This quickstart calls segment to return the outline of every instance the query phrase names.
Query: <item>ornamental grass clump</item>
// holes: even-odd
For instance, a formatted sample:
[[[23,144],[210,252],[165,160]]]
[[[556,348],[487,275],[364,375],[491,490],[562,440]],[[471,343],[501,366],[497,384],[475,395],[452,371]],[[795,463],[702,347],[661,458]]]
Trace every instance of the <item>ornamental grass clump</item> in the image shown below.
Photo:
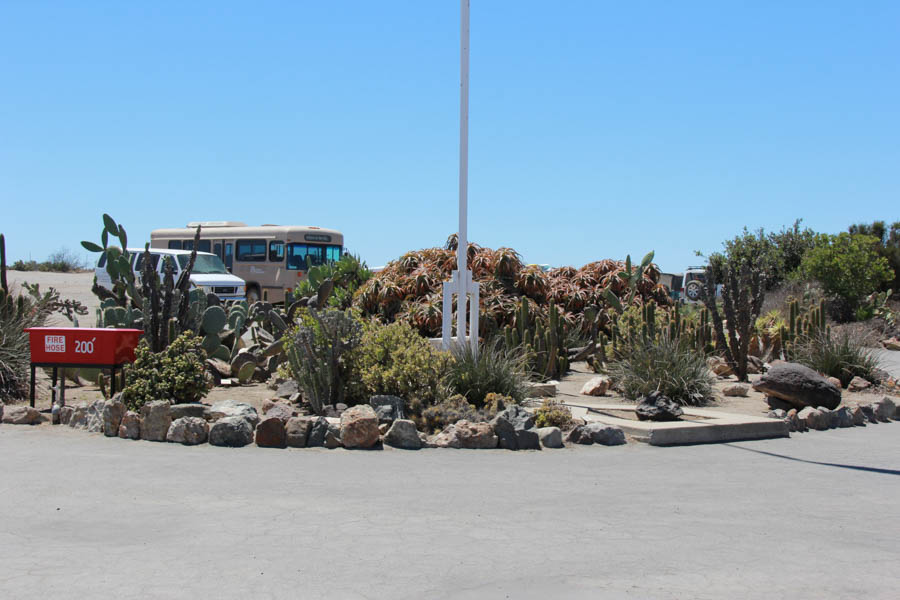
[[[484,406],[488,395],[494,393],[510,397],[517,403],[525,398],[527,385],[526,366],[526,356],[518,349],[507,350],[498,343],[485,343],[476,356],[468,344],[455,346],[452,352],[452,357],[445,381],[452,393],[461,394],[470,403],[479,409]]]
[[[202,339],[189,332],[185,332],[172,341],[163,351],[154,353],[146,340],[142,339],[135,351],[135,361],[126,371],[126,386],[123,391],[125,405],[131,410],[138,411],[145,403],[157,400],[168,400],[174,403],[185,403],[196,402],[205,396],[210,388],[205,366],[206,354],[202,347]]]
[[[626,397],[635,401],[655,391],[659,391],[679,404],[697,406],[705,404],[713,397],[713,388],[714,378],[708,369],[704,355],[689,348],[683,343],[666,335],[661,335],[654,341],[647,343],[632,343],[627,352],[609,363],[606,371]]]
[[[880,360],[873,351],[865,346],[861,336],[847,331],[833,333],[825,329],[811,336],[802,337],[789,346],[789,359],[809,367],[814,370],[827,376],[838,378],[845,388],[854,377],[859,376],[871,382],[876,382],[876,371],[880,365]]]

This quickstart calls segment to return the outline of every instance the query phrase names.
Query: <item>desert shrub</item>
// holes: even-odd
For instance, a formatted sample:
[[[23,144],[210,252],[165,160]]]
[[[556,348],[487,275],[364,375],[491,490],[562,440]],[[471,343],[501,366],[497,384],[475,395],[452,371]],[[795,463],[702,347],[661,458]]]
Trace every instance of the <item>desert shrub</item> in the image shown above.
[[[518,403],[524,399],[526,391],[526,368],[524,355],[515,349],[507,350],[497,343],[485,343],[476,356],[468,344],[455,346],[452,355],[445,381],[452,393],[461,394],[466,400],[477,408],[484,407],[487,395],[493,392],[513,398]]]
[[[403,322],[396,322],[386,326],[376,322],[369,322],[365,326],[359,346],[348,357],[349,369],[347,398],[354,402],[366,402],[371,395],[386,394],[403,398],[406,404],[406,414],[417,415],[426,407],[433,405],[447,397],[442,380],[446,373],[450,358],[447,353],[437,350],[410,325]]]
[[[627,398],[635,400],[657,390],[681,405],[702,405],[711,399],[713,394],[713,378],[708,369],[704,355],[689,349],[677,340],[672,339],[667,335],[663,335],[653,342],[646,344],[633,344],[628,353],[610,362],[606,370]]]
[[[887,259],[878,253],[879,240],[871,236],[842,233],[838,235],[820,234],[816,239],[816,245],[805,254],[801,266],[801,272],[805,277],[817,280],[822,284],[825,294],[829,298],[833,316],[840,321],[851,320],[865,297],[881,288],[883,284],[892,280],[894,276]]]
[[[569,407],[556,400],[550,399],[545,399],[541,406],[535,410],[535,427],[557,427],[563,430],[570,429],[573,418]]]
[[[454,423],[463,419],[474,422],[486,421],[486,416],[460,394],[456,394],[424,409],[420,416],[413,415],[413,419],[420,430],[428,432],[437,432]]]
[[[323,414],[326,403],[333,406],[345,399],[347,388],[348,374],[352,371],[348,357],[351,351],[360,344],[363,325],[348,312],[332,308],[324,311],[302,309],[299,322],[285,337],[285,351],[288,358],[290,373],[297,380],[305,399],[316,414]]]
[[[162,352],[154,353],[146,341],[142,339],[135,351],[135,361],[126,371],[126,386],[123,391],[125,405],[132,410],[139,410],[145,403],[156,400],[169,400],[175,403],[195,402],[205,396],[210,387],[205,366],[206,354],[202,347],[202,339],[190,332],[185,332],[172,341]]]
[[[802,338],[789,346],[788,359],[805,365],[816,371],[839,379],[844,387],[857,375],[872,382],[876,381],[875,373],[879,366],[880,362],[877,356],[871,349],[866,347],[862,336],[847,330],[832,332],[826,330],[809,337]]]
[[[0,402],[25,398],[30,376],[30,356],[29,335],[23,329],[43,326],[53,309],[54,299],[50,293],[40,294],[36,287],[30,288],[26,287],[28,293],[10,294],[7,289],[0,289]]]
[[[327,303],[329,307],[345,310],[350,308],[355,293],[372,275],[365,262],[355,255],[347,253],[342,255],[339,261],[311,267],[308,271],[308,276],[300,284],[297,289],[298,294],[302,297],[314,295],[317,291],[320,282],[329,279],[333,282],[333,289]]]
[[[492,418],[510,406],[518,403],[514,398],[496,393],[488,393],[485,397],[484,405],[481,412],[487,417]]]

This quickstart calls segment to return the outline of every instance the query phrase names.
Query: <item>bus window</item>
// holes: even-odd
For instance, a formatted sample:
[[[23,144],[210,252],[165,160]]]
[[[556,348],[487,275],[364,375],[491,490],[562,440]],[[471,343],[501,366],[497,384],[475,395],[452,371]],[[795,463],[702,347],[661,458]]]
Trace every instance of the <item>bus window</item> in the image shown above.
[[[332,262],[336,262],[340,260],[342,248],[339,246],[328,246],[326,249],[326,257],[327,261]]]
[[[184,240],[182,243],[182,249],[187,250],[192,250],[193,248],[193,240]]]
[[[262,239],[256,239],[254,240],[238,240],[236,243],[236,260],[239,262],[266,262],[266,242]]]
[[[169,240],[168,243],[168,249],[182,249],[182,244],[181,240]]]
[[[205,252],[210,252],[211,250],[211,242],[208,240],[200,240],[198,247],[198,251]]]
[[[269,244],[269,262],[276,262],[280,263],[284,261],[285,254],[284,253],[284,241],[271,241]]]
[[[224,262],[228,270],[231,271],[233,264],[233,247],[232,243],[225,243]]]
[[[223,259],[223,254],[222,243],[220,242],[216,242],[213,246],[213,250],[212,252],[217,255],[220,259]]]
[[[287,253],[288,257],[287,265],[287,269],[292,270],[306,270],[308,266],[317,266],[340,259],[341,246],[325,246],[295,243],[288,244],[288,245]]]

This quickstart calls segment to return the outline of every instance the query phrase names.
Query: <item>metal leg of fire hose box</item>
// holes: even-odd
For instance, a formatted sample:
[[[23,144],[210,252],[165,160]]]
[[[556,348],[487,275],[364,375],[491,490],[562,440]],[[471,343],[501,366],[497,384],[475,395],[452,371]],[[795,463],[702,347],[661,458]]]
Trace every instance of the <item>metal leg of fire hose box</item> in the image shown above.
[[[54,366],[52,369],[51,401],[51,408],[56,403],[57,397],[57,388],[59,376],[58,367]],[[63,373],[62,384],[63,386],[65,377]]]
[[[33,408],[35,405],[35,382],[36,368],[34,364],[32,364],[31,367],[30,393],[30,406]]]
[[[114,364],[111,368],[110,387],[110,395],[109,393],[110,399],[114,397],[116,393],[116,367]]]

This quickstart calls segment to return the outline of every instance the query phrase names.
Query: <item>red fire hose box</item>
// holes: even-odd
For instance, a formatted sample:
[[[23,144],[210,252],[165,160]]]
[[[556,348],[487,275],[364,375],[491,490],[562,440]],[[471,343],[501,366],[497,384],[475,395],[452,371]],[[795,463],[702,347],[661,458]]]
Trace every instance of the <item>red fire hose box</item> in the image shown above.
[[[56,386],[57,368],[88,366],[111,369],[112,373],[110,394],[115,394],[115,371],[126,363],[134,361],[134,352],[143,331],[135,329],[79,328],[52,327],[37,327],[24,329],[29,334],[31,361],[31,405],[34,406],[35,382],[35,367],[53,367],[53,385]]]

